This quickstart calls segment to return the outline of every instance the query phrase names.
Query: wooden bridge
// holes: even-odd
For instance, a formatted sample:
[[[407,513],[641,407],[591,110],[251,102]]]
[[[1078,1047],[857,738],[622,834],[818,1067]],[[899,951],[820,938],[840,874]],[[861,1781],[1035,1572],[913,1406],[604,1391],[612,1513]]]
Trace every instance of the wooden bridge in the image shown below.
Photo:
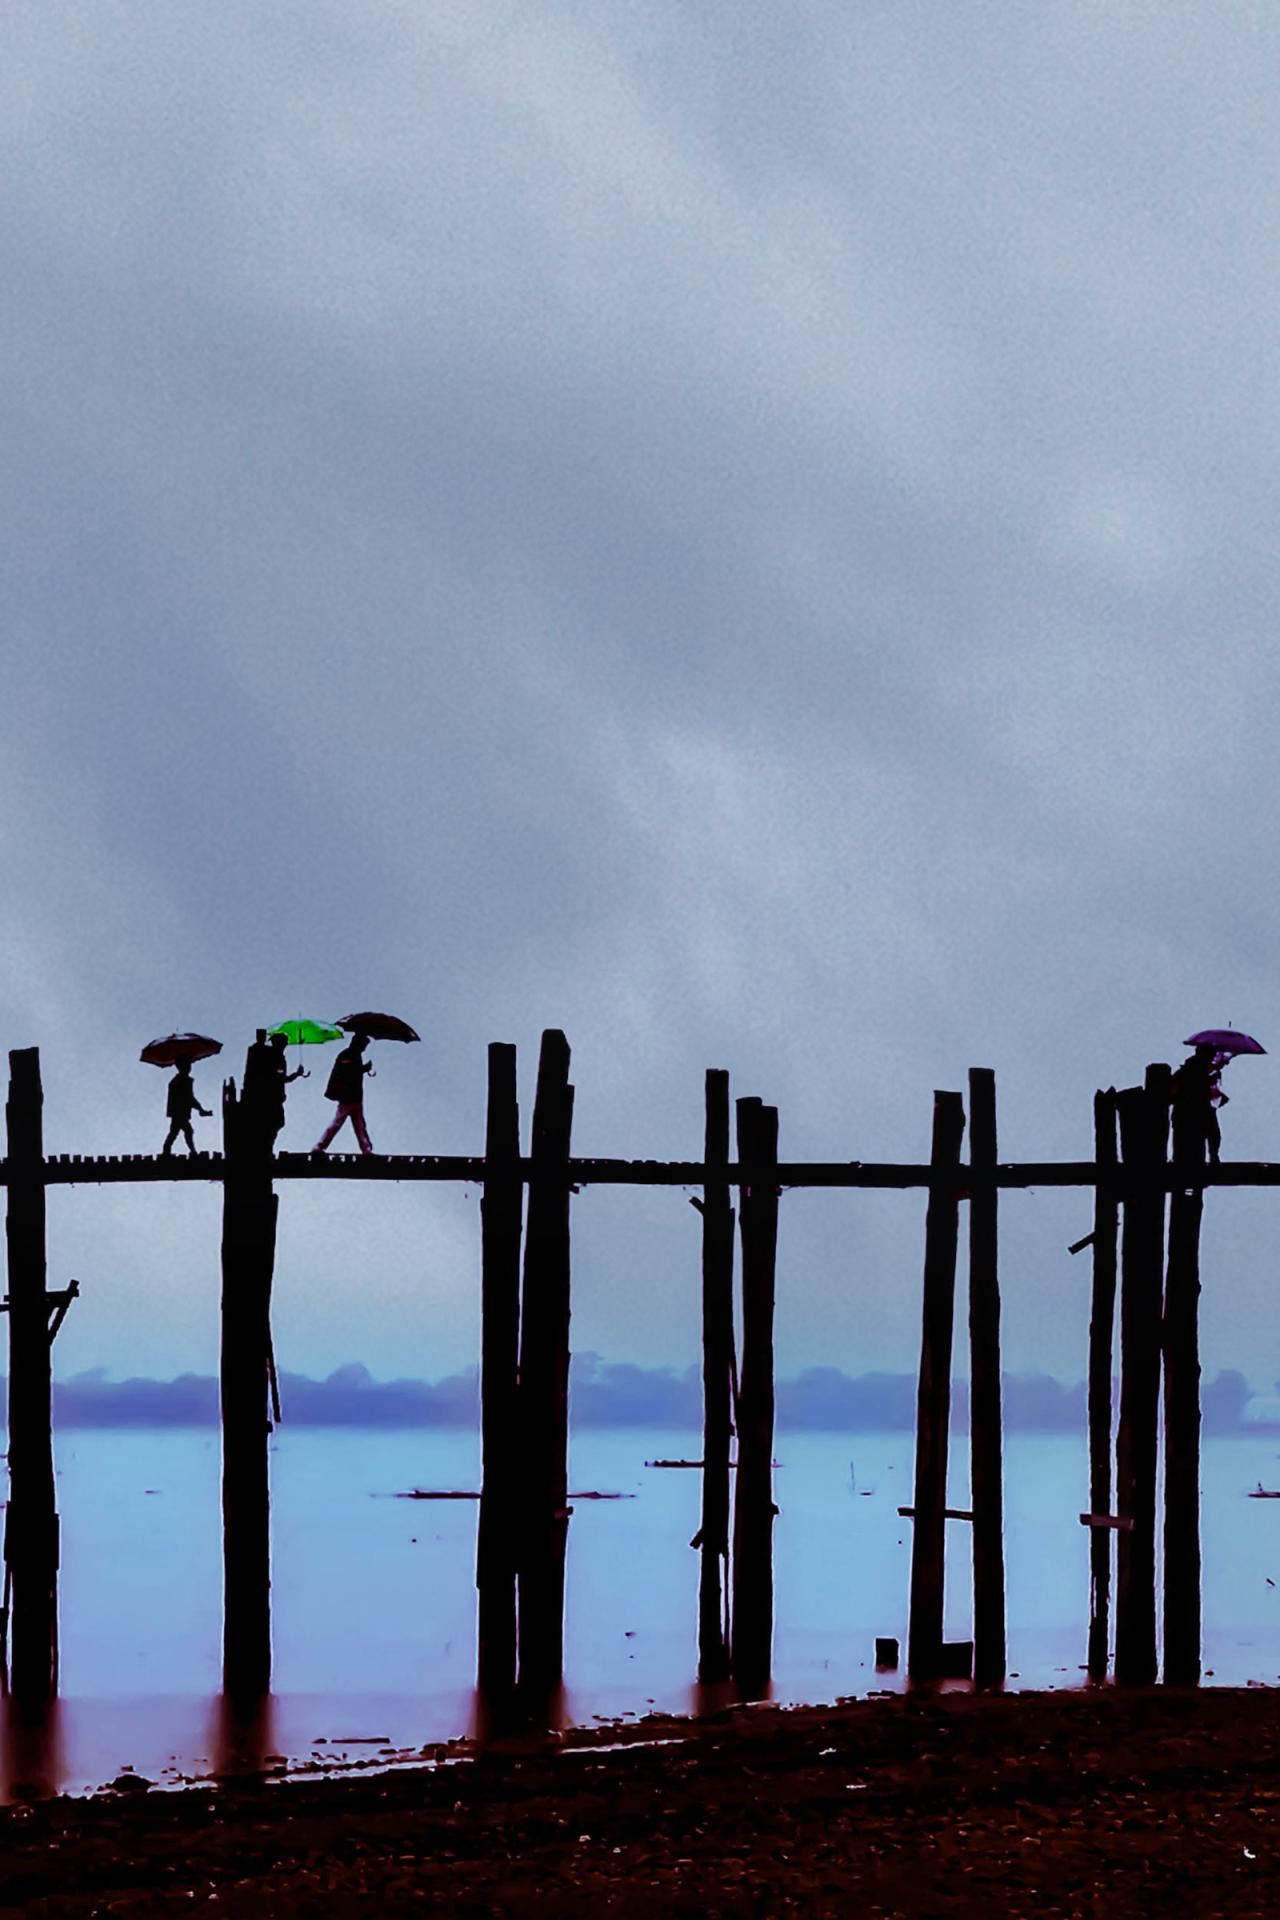
[[[223,1086],[223,1152],[189,1156],[45,1154],[38,1051],[12,1051],[1,1184],[7,1189],[10,1492],[5,1527],[4,1667],[14,1694],[38,1704],[56,1691],[58,1537],[51,1420],[51,1343],[75,1293],[46,1284],[45,1215],[48,1189],[114,1183],[208,1181],[222,1184],[223,1674],[227,1696],[243,1701],[268,1692],[271,1672],[268,1435],[278,1414],[270,1324],[279,1180],[462,1182],[481,1191],[481,1404],[483,1471],[477,1556],[479,1686],[498,1720],[542,1718],[563,1680],[563,1606],[566,1545],[571,1196],[595,1185],[688,1188],[701,1217],[704,1432],[698,1643],[700,1676],[757,1698],[768,1686],[773,1624],[772,1553],[775,1270],[779,1200],[790,1189],[921,1190],[927,1195],[908,1639],[909,1673],[927,1682],[955,1664],[942,1639],[948,1436],[960,1206],[967,1205],[974,1632],[971,1675],[979,1685],[999,1684],[1006,1675],[997,1198],[1007,1189],[1092,1188],[1094,1227],[1071,1251],[1092,1248],[1089,1399],[1091,1567],[1089,1670],[1096,1679],[1110,1671],[1112,1543],[1116,1541],[1115,1678],[1142,1685],[1157,1679],[1156,1510],[1162,1362],[1165,1388],[1164,1679],[1186,1685],[1200,1676],[1198,1233],[1206,1188],[1280,1185],[1280,1164],[1206,1165],[1204,1138],[1176,1125],[1169,1155],[1170,1069],[1152,1066],[1142,1086],[1095,1095],[1092,1160],[999,1162],[994,1074],[970,1070],[968,1116],[960,1092],[937,1092],[928,1162],[780,1161],[777,1110],[752,1097],[730,1105],[728,1073],[706,1072],[704,1153],[699,1160],[626,1160],[573,1156],[569,1046],[559,1031],[542,1038],[528,1153],[522,1151],[514,1046],[490,1046],[485,1151],[478,1155],[274,1153],[275,1124],[258,1075]],[[1123,1337],[1119,1421],[1112,1472],[1112,1376],[1117,1296]],[[735,1234],[740,1246],[741,1367],[735,1339]]]
[[[316,1154],[284,1151],[271,1156],[272,1179],[352,1179],[368,1181],[411,1181],[483,1185],[486,1165],[483,1155]],[[222,1153],[200,1152],[194,1155],[53,1155],[42,1161],[45,1186],[164,1181],[222,1182],[228,1162]],[[780,1189],[910,1190],[930,1188],[936,1177],[929,1162],[777,1162]],[[1003,1190],[1095,1187],[1101,1182],[1121,1191],[1127,1182],[1123,1167],[1099,1169],[1094,1160],[1003,1163],[979,1169],[959,1160],[952,1174],[963,1190],[982,1183]],[[596,1186],[702,1187],[708,1176],[707,1162],[570,1157],[565,1163],[566,1176],[574,1189]],[[1166,1193],[1184,1185],[1199,1187],[1280,1187],[1280,1163],[1240,1161],[1209,1165],[1190,1171],[1168,1165],[1163,1179]],[[713,1172],[734,1188],[743,1184],[743,1165],[733,1160]],[[535,1162],[523,1155],[514,1162],[523,1181],[528,1182]],[[8,1161],[0,1158],[0,1187],[8,1182]]]

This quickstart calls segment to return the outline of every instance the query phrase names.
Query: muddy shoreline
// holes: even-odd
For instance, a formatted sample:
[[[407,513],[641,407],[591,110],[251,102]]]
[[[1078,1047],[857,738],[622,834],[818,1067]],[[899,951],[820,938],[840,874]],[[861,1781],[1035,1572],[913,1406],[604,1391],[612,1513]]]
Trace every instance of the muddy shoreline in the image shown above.
[[[1009,1914],[1045,1917],[1269,1913],[1280,1893],[1280,1701],[1269,1690],[887,1698],[822,1709],[739,1708],[702,1723],[661,1719],[451,1759],[352,1778],[249,1779],[176,1793],[126,1791],[0,1809],[0,1909],[34,1917],[215,1911],[255,1916],[419,1912],[495,1915]]]

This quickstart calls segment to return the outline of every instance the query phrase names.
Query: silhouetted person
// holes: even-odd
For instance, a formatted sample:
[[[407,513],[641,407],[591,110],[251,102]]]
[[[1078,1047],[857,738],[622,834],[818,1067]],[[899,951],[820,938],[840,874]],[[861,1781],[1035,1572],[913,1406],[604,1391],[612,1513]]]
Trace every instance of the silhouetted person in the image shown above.
[[[364,1076],[372,1071],[371,1063],[364,1061],[362,1056],[367,1043],[366,1036],[357,1035],[342,1049],[334,1063],[325,1092],[326,1097],[338,1103],[333,1119],[313,1151],[323,1154],[347,1118],[351,1120],[362,1153],[368,1154],[373,1151],[364,1120],[363,1109]]]
[[[276,1118],[282,1102],[276,1049],[269,1043],[265,1029],[257,1029],[254,1042],[247,1048],[240,1107],[246,1126],[246,1139],[256,1149],[271,1149],[281,1121]]]
[[[1221,1133],[1216,1107],[1227,1103],[1228,1097],[1221,1091],[1220,1078],[1223,1061],[1212,1045],[1201,1043],[1178,1068],[1172,1080],[1174,1158],[1202,1164],[1207,1146],[1210,1164],[1218,1165],[1220,1159]]]
[[[300,1077],[308,1077],[307,1070],[300,1065],[293,1073],[288,1072],[285,1051],[287,1042],[285,1034],[277,1033],[271,1035],[270,1043],[273,1056],[274,1078],[272,1086],[272,1103],[273,1137],[281,1131],[285,1122],[286,1088],[288,1084]]]
[[[178,1063],[167,1090],[166,1112],[170,1122],[169,1131],[162,1149],[162,1156],[170,1156],[173,1146],[180,1132],[185,1139],[189,1154],[195,1155],[196,1151],[191,1121],[193,1111],[212,1118],[211,1112],[200,1104],[195,1094],[190,1061],[183,1061]]]

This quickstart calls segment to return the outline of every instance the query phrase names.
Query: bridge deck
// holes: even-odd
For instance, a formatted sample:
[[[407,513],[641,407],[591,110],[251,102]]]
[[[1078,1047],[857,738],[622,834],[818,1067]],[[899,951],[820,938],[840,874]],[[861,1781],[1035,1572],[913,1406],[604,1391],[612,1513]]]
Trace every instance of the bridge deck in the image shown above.
[[[483,1156],[280,1153],[273,1158],[272,1179],[336,1179],[484,1183]],[[45,1185],[68,1185],[176,1181],[222,1181],[225,1163],[221,1153],[203,1153],[190,1157],[151,1155],[89,1156],[59,1154],[44,1160]],[[908,1190],[930,1186],[929,1163],[866,1163],[780,1162],[777,1183],[784,1188]],[[569,1180],[577,1187],[600,1185],[702,1187],[708,1174],[701,1161],[628,1160],[575,1157],[568,1162]],[[1092,1161],[1001,1163],[993,1173],[999,1189],[1095,1187],[1098,1169]],[[1207,1187],[1280,1186],[1280,1163],[1234,1162],[1204,1168],[1195,1183]],[[957,1173],[962,1186],[981,1184],[985,1177],[962,1164]],[[739,1185],[738,1164],[712,1173]],[[1166,1186],[1188,1184],[1168,1169]],[[0,1160],[0,1186],[7,1182],[7,1162]],[[524,1158],[520,1169],[527,1179],[531,1162]]]

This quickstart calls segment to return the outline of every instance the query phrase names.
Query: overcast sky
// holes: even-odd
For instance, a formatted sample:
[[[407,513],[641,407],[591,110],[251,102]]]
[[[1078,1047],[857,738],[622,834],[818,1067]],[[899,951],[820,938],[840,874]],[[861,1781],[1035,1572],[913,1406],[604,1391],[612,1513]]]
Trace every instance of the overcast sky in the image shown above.
[[[488,1040],[518,1041],[527,1118],[540,1029],[560,1025],[572,1043],[580,1152],[696,1155],[706,1066],[779,1105],[783,1157],[924,1158],[934,1090],[997,1069],[1004,1158],[1088,1155],[1094,1087],[1132,1082],[1195,1027],[1232,1020],[1280,1049],[1276,600],[1280,17],[1269,0],[729,4],[729,0],[298,0],[178,8],[163,0],[8,0],[0,33],[0,335],[6,402],[1,455],[0,1032],[42,1049],[49,1151],[153,1151],[163,1138],[164,1077],[136,1063],[143,1042],[174,1027],[212,1031],[237,1067],[256,1023],[380,1006],[413,1020],[425,1044],[379,1051],[366,1111],[379,1149],[479,1151]],[[281,1366],[440,1376],[476,1357],[477,1194],[332,1184],[284,1190],[275,1322]],[[185,1186],[60,1191],[50,1197],[51,1282],[84,1288],[58,1344],[59,1371],[208,1372],[217,1354],[218,1190]],[[779,1269],[779,1363],[910,1368],[918,1346],[921,1197],[787,1197]],[[575,1347],[685,1367],[697,1355],[698,1222],[684,1195],[587,1192],[575,1204]],[[1086,1359],[1088,1195],[1041,1194],[1005,1207],[1006,1364],[1079,1377]],[[1205,1363],[1279,1375],[1275,1195],[1211,1198],[1206,1237]],[[1280,1083],[1271,1058],[1230,1069],[1227,1155],[1280,1152]],[[285,1146],[310,1147],[326,1117],[323,1057],[292,1091]],[[221,1062],[197,1080],[216,1108]]]

